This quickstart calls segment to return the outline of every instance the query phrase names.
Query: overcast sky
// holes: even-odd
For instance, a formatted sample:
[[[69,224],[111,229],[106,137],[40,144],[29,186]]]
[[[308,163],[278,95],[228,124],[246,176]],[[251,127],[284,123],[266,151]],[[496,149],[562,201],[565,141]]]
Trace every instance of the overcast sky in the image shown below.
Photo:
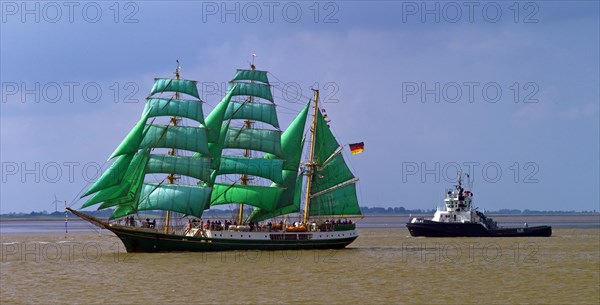
[[[599,6],[597,1],[469,2],[354,1],[342,2],[203,2],[181,1],[105,2],[1,2],[1,151],[2,173],[0,213],[54,210],[54,196],[79,208],[78,195],[109,163],[105,161],[139,119],[154,77],[171,77],[179,58],[184,78],[198,80],[206,114],[221,100],[223,87],[238,68],[246,68],[254,52],[258,69],[269,71],[282,126],[286,126],[311,95],[310,87],[318,87],[334,131],[343,145],[364,141],[365,153],[345,156],[359,179],[360,205],[430,209],[442,203],[445,188],[453,186],[457,167],[472,174],[476,205],[483,209],[600,210],[599,52]]]

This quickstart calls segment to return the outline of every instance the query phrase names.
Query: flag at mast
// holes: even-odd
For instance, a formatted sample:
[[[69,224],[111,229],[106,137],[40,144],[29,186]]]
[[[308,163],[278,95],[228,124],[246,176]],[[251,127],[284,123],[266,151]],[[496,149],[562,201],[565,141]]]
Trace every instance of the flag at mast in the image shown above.
[[[353,155],[356,154],[364,152],[364,142],[358,142],[360,143],[349,144],[350,150]]]

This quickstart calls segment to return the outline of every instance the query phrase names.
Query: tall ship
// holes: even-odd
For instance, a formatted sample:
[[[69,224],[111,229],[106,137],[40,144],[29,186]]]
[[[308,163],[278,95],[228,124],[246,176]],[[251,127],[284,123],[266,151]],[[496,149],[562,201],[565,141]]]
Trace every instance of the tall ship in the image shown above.
[[[319,105],[319,91],[314,89],[314,94],[284,131],[280,127],[268,72],[255,69],[253,62],[248,69],[237,69],[221,102],[205,117],[196,81],[181,79],[179,62],[173,78],[155,78],[141,118],[109,158],[113,163],[89,188],[80,198],[87,198],[81,209],[99,204],[98,209],[114,209],[108,220],[93,217],[82,211],[68,208],[73,213],[95,225],[111,231],[120,238],[128,252],[330,249],[344,248],[358,237],[353,218],[361,217],[356,191],[357,179],[350,170],[343,156],[341,146],[330,129],[328,117]],[[237,213],[228,220],[202,219],[205,211],[221,205],[232,205]],[[159,223],[139,215],[148,211],[160,211]]]
[[[492,218],[486,217],[483,213],[472,207],[473,205],[473,192],[463,188],[462,181],[463,176],[459,171],[458,178],[458,183],[453,190],[447,190],[444,202],[444,208],[441,209],[438,207],[432,219],[425,219],[421,217],[412,218],[406,225],[411,235],[417,237],[527,237],[534,236],[547,237],[552,235],[552,227],[545,225],[540,226],[504,227],[499,226]],[[468,180],[469,175],[465,174]]]

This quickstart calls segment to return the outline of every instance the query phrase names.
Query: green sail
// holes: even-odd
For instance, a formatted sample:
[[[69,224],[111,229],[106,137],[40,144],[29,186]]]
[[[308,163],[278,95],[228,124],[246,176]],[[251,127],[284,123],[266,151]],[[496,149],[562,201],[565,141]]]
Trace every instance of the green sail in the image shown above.
[[[218,172],[219,175],[230,174],[242,174],[263,177],[277,183],[281,184],[283,180],[282,175],[282,167],[283,161],[278,159],[268,160],[270,159],[230,156],[221,156],[220,166]]]
[[[135,186],[130,189],[130,193],[125,197],[120,198],[106,201],[102,203],[98,209],[102,209],[114,206],[116,207],[109,219],[119,218],[137,212],[136,208],[139,201],[141,197],[140,196],[143,186],[144,175],[140,175],[135,183]]]
[[[344,215],[349,216],[353,216],[362,215],[358,204],[358,200],[356,194],[356,187],[354,183],[352,183],[333,190],[316,197],[311,198],[310,203],[309,216],[340,216]]]
[[[142,117],[142,118],[130,132],[127,136],[109,158],[109,160],[117,156],[125,154],[129,154],[137,152],[139,148],[141,142],[144,137],[145,133],[146,122],[149,116],[149,112],[145,112]]]
[[[345,162],[342,154],[338,153],[324,164],[318,167],[317,167],[312,183],[311,194],[317,193],[355,178]]]
[[[232,96],[230,90],[219,104],[215,108],[206,118],[206,125],[205,125],[208,129],[208,143],[215,143],[219,142],[220,136],[225,114],[226,114],[230,100]]]
[[[113,202],[122,200],[129,201],[134,201],[138,190],[143,181],[146,164],[148,160],[149,153],[147,152],[136,154],[130,164],[121,183],[98,191],[94,196],[85,203],[82,207],[83,208],[102,202],[110,201]]]
[[[256,207],[248,219],[259,221],[290,213],[297,212],[300,210],[300,206],[302,186],[302,175],[297,174],[304,145],[303,136],[309,107],[311,103],[307,103],[302,110],[283,133],[281,137],[283,158],[285,159],[283,166],[283,184],[285,190],[277,204],[275,212],[268,212]],[[270,154],[266,154],[263,158],[270,159],[278,158],[274,155]]]
[[[314,152],[314,162],[317,164],[322,165],[338,148],[340,146],[323,117],[320,111],[317,111],[316,126],[316,134]]]
[[[311,194],[317,193],[337,185],[345,182],[354,178],[354,176],[347,166],[339,148],[339,144],[333,135],[329,127],[322,116],[320,111],[317,111],[316,126],[315,148],[314,153],[314,160],[317,165],[313,178],[311,190]]]
[[[339,145],[320,112],[317,110],[314,158],[316,165],[315,171],[312,176],[311,195],[309,210],[309,215],[313,216],[318,215],[360,215],[355,185],[356,179],[349,169],[339,149]]]
[[[136,205],[136,200],[139,199],[139,194],[133,193],[128,194],[128,196],[122,197],[117,199],[104,201],[98,208],[98,210],[106,209],[107,208],[111,207],[126,206],[130,206],[133,208],[134,205]],[[139,188],[138,190],[135,191],[139,191]]]
[[[101,190],[98,192],[81,207],[84,208],[97,204],[101,202],[117,201],[123,199],[128,199],[125,201],[129,201],[132,197],[134,195],[129,192],[130,186],[131,185],[123,183],[106,189]],[[110,207],[116,205],[117,203],[113,204],[102,205],[99,209]]]
[[[119,184],[122,182],[126,172],[133,158],[134,154],[127,154],[125,155],[121,155],[102,175],[80,198],[82,198],[99,191]]]
[[[173,92],[184,93],[197,98],[200,99],[198,91],[196,85],[196,81],[180,79],[155,78],[154,84],[151,90],[150,96],[151,96],[157,93],[169,92]]]
[[[221,156],[225,140],[229,125],[229,121],[227,121],[223,126],[220,131],[220,135],[217,142],[208,144],[210,155],[214,157],[212,157],[211,169],[216,170],[220,168]],[[216,175],[212,175],[215,177],[216,177]],[[214,182],[214,179],[211,180]]]
[[[187,118],[195,121],[204,124],[204,118],[202,108],[202,102],[198,100],[185,100],[171,99],[153,98],[149,98],[146,103],[144,112],[148,112],[149,117],[172,116]]]
[[[258,186],[252,185],[233,185],[214,183],[210,206],[223,204],[242,203],[261,208],[270,211],[274,209],[284,189],[279,187]]]
[[[210,182],[210,169],[211,159],[207,158],[199,158],[179,156],[163,155],[151,155],[146,166],[146,174],[155,173],[177,174],[195,178],[206,182]]]
[[[235,83],[230,83],[228,91],[230,91],[233,96],[250,96],[262,98],[270,101],[274,102],[272,94],[269,85],[257,83],[251,83],[237,82]]]
[[[236,102],[234,101],[229,103],[224,119],[244,119],[263,122],[271,125],[275,127],[275,128],[279,128],[278,118],[277,117],[276,108],[274,104],[253,103],[247,102]]]
[[[269,83],[267,75],[267,71],[251,70],[242,69],[238,69],[232,81],[256,81],[268,84]]]
[[[278,156],[282,156],[281,145],[281,132],[276,130],[258,129],[236,128],[228,128],[223,147],[224,148],[247,149],[260,151],[270,153]]]
[[[283,215],[298,212],[300,211],[301,194],[302,186],[302,175],[296,175],[297,171],[283,171],[283,177],[284,181],[282,185],[286,188],[282,194],[274,210],[270,212],[260,208],[254,208],[252,212],[248,217],[248,221],[261,221]]]
[[[209,153],[207,141],[206,129],[201,127],[180,126],[149,125],[148,129],[139,147],[142,148],[170,148],[181,149],[200,153],[203,155],[208,155]]]
[[[136,210],[168,210],[198,217],[201,217],[204,210],[208,205],[211,194],[211,188],[207,187],[187,185],[171,184],[144,184],[141,191],[140,200]]]
[[[299,166],[303,148],[303,136],[309,107],[310,103],[307,103],[300,113],[296,117],[285,131],[281,134],[281,145],[282,153],[281,158],[285,160],[282,168],[285,170],[297,171]],[[279,158],[272,154],[267,154],[263,157],[269,159]]]
[[[135,213],[135,209],[130,205],[120,205],[122,206],[117,206],[117,207],[113,212],[109,218],[110,219],[114,219],[119,218]]]

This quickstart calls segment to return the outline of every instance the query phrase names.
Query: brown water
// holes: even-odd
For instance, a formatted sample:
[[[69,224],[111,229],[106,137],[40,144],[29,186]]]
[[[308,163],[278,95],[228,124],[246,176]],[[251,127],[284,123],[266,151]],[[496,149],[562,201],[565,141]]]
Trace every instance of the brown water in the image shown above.
[[[551,238],[411,238],[405,228],[375,229],[361,229],[359,238],[346,250],[253,252],[127,254],[117,238],[110,233],[40,234],[2,234],[0,299],[1,304],[133,303],[138,304],[245,303],[299,303],[340,304],[359,303],[378,304],[407,303],[430,304],[501,304],[509,303],[560,304],[598,304],[600,300],[600,227],[590,228],[557,228]]]

